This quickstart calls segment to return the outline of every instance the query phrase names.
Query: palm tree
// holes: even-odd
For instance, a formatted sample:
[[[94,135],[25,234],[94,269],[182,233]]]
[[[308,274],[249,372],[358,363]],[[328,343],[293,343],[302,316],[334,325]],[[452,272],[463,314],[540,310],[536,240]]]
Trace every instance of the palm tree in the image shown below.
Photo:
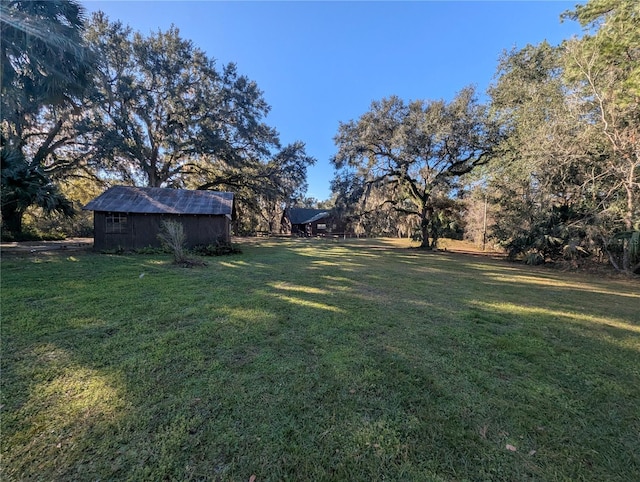
[[[0,0],[0,50],[1,104],[0,145],[2,165],[1,185],[2,218],[5,229],[17,234],[22,230],[22,215],[28,207],[34,205],[42,207],[47,211],[58,211],[69,215],[73,213],[70,203],[64,197],[51,179],[51,174],[55,169],[55,152],[68,141],[68,136],[59,139],[65,125],[62,117],[51,114],[59,110],[72,110],[91,82],[92,56],[83,43],[84,10],[78,3],[72,0],[33,1],[29,0]],[[47,121],[45,134],[35,135],[37,125],[41,132],[45,117]]]
[[[63,103],[76,94],[82,93],[89,78],[91,66],[89,50],[85,47],[82,35],[84,28],[84,9],[74,0],[48,0],[44,1],[22,0],[2,0],[0,4],[0,32],[1,54],[0,74],[2,78],[3,107],[21,107],[25,109],[30,107],[23,102],[35,103],[37,108],[43,105]],[[5,98],[6,92],[14,95],[13,99]]]
[[[1,196],[2,202],[2,215],[3,225],[7,231],[18,236],[22,231],[22,218],[27,207],[34,205],[41,207],[46,214],[56,212],[68,216],[72,216],[74,212],[72,203],[65,198],[43,169],[36,164],[27,162],[20,152],[15,150],[1,149],[1,166],[2,188]]]

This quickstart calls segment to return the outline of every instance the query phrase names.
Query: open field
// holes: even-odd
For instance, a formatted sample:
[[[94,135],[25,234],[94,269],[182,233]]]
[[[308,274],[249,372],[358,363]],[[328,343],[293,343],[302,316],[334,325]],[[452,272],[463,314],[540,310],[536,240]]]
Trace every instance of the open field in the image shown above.
[[[264,239],[241,245],[244,254],[207,259],[208,267],[189,269],[173,267],[167,255],[101,255],[77,252],[2,258],[2,357],[1,362],[2,480],[275,480],[404,480],[427,481],[498,480],[566,480],[621,481],[640,480],[640,283],[627,280],[604,280],[511,264],[481,256],[418,251],[391,240],[350,240]]]

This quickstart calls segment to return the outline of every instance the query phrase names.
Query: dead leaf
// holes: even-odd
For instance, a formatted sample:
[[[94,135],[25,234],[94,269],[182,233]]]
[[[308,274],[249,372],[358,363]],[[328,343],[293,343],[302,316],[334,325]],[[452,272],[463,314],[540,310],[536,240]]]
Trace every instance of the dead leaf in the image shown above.
[[[532,456],[536,454],[536,450],[532,450],[529,452],[529,456]]]
[[[255,482],[256,480],[256,475],[254,474],[252,474],[249,479],[249,482]]]
[[[507,444],[506,447],[506,449],[510,451],[515,452],[517,451],[517,448],[514,446],[510,444]]]

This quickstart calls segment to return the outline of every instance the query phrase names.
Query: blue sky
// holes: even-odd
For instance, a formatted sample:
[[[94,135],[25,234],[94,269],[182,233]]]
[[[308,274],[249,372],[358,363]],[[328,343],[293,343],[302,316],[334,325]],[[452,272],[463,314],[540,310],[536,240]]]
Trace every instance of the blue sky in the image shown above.
[[[333,140],[340,122],[356,119],[368,110],[372,101],[395,95],[407,100],[424,99],[450,99],[464,87],[473,83],[483,93],[492,81],[501,51],[549,40],[553,45],[580,33],[579,24],[570,21],[560,22],[560,13],[573,8],[578,1],[510,1],[316,2],[143,1],[102,1],[84,0],[87,14],[101,9],[112,20],[119,20],[144,34],[177,26],[182,37],[191,40],[221,65],[235,61],[240,73],[257,82],[271,108],[266,122],[278,130],[283,145],[299,140],[306,143],[307,153],[318,160],[308,173],[309,196],[322,200],[329,198],[333,170],[329,160],[336,150]]]

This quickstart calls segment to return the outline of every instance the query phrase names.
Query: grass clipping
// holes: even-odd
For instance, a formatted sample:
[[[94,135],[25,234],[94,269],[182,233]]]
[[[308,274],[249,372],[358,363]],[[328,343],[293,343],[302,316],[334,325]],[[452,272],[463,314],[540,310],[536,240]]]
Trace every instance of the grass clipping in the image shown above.
[[[174,264],[186,267],[202,266],[206,266],[205,262],[188,256],[187,252],[185,248],[186,242],[186,236],[183,225],[176,221],[166,220],[162,222],[160,231],[158,237],[164,247],[168,249],[173,253],[174,259]]]

